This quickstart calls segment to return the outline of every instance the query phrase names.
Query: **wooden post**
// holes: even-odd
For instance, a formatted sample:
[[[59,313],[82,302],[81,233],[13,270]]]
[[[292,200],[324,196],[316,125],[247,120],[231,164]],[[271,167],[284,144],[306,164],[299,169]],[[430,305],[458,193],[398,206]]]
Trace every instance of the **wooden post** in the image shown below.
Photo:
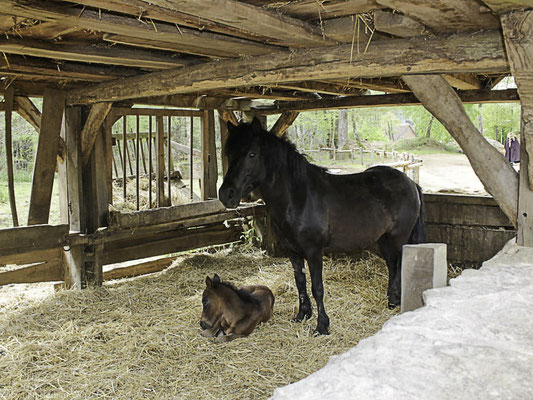
[[[427,244],[407,245],[403,245],[401,276],[401,313],[414,310],[424,305],[422,294],[427,289],[446,286],[447,278],[447,265],[446,244],[442,243],[425,243]]]
[[[284,111],[275,123],[270,131],[277,136],[281,137],[285,136],[287,130],[293,123],[300,113],[297,111]]]
[[[429,111],[445,126],[449,133],[453,136],[464,151],[470,162],[474,171],[487,190],[494,198],[502,210],[508,217],[515,227],[517,226],[518,182],[518,175],[498,150],[487,142],[474,125],[466,113],[459,97],[443,77],[439,75],[406,75],[401,77],[406,82],[423,105]]]
[[[43,108],[41,127],[34,167],[31,196],[28,217],[28,225],[41,224],[48,224],[53,185],[61,127],[65,104],[66,92],[52,89],[46,89],[44,93]]]
[[[217,198],[217,180],[218,176],[215,138],[214,115],[214,110],[204,110],[202,118],[202,168],[203,172],[202,181],[202,200],[206,200],[210,198]]]
[[[123,133],[122,144],[123,148],[121,161],[122,167],[122,175],[123,195],[123,199],[126,203],[127,195],[127,167],[126,169],[127,157],[127,116],[123,114],[122,135]]]
[[[517,241],[518,245],[533,247],[533,10],[517,11],[501,16],[502,25],[509,64],[517,85],[521,103],[521,152],[518,203],[518,222]]]
[[[106,159],[105,157],[106,165],[105,164],[106,175],[107,189],[108,195],[107,195],[109,204],[113,204],[113,167],[115,168],[115,172],[117,176],[116,167],[113,152],[113,141],[112,134],[113,118],[106,118],[104,122],[104,127],[105,149]]]
[[[87,163],[83,170],[84,207],[86,218],[86,231],[93,234],[98,228],[107,226],[109,218],[108,205],[108,188],[107,177],[110,173],[106,170],[105,166],[109,164],[106,160],[110,155],[106,154],[106,129],[100,126],[100,133],[96,136],[92,150]],[[104,248],[100,245],[93,245],[85,247],[85,264],[82,279],[82,286],[101,286],[103,279],[102,252]]]
[[[193,158],[194,156],[193,150],[194,140],[194,117],[191,116],[190,119],[189,145],[189,159],[190,177],[189,175],[190,181],[190,196],[191,202],[193,201],[194,197],[193,176],[194,162]]]
[[[138,114],[136,117],[136,144],[135,151],[136,151],[135,155],[136,161],[135,159],[136,173],[136,209],[139,210],[140,208],[140,163],[139,159],[140,155],[140,148],[141,144],[140,137],[140,118]]]
[[[148,165],[149,173],[148,171],[149,177],[149,207],[147,208],[151,209],[152,207],[152,182],[153,160],[153,147],[152,134],[153,130],[152,121],[152,116],[149,116],[149,125],[148,148],[148,161],[149,167]]]
[[[156,140],[156,199],[157,207],[163,207],[167,205],[165,197],[164,182],[165,169],[164,156],[164,121],[162,116],[157,116],[156,119],[157,123]]]
[[[228,134],[227,123],[225,119],[223,117],[220,111],[218,111],[219,118],[218,119],[220,132],[221,150],[221,156],[222,166],[223,178],[226,174],[228,169],[228,161],[226,155],[225,149],[225,145]]]
[[[61,223],[68,224],[71,231],[84,232],[86,227],[85,218],[85,211],[83,205],[82,176],[81,129],[81,109],[78,107],[70,107],[65,109],[64,127],[61,131],[61,135],[66,145],[65,155],[62,162],[58,163],[58,177]],[[84,264],[84,246],[73,246],[63,251],[64,275],[65,286],[81,289]]]
[[[6,156],[7,170],[8,184],[9,198],[12,217],[13,225],[15,227],[19,226],[15,195],[14,180],[14,171],[12,145],[12,115],[14,100],[14,88],[13,85],[7,88],[4,95],[5,103],[5,140]]]

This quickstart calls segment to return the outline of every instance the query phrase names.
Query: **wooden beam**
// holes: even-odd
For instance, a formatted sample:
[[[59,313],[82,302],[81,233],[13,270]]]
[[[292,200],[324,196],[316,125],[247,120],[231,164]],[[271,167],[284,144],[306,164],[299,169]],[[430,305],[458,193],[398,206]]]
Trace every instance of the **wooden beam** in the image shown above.
[[[347,87],[354,88],[361,90],[371,90],[384,92],[391,93],[406,93],[410,91],[408,89],[400,79],[394,78],[371,78],[367,79],[357,78],[349,78],[342,80],[337,79],[330,81],[339,85],[343,85]]]
[[[244,60],[227,60],[147,74],[142,78],[124,78],[120,82],[104,83],[88,88],[72,90],[68,97],[69,104],[92,103],[102,101],[115,101],[139,97],[196,92],[224,88],[254,85],[267,85],[276,83],[307,80],[344,78],[348,76],[358,76],[364,78],[380,76],[397,76],[402,74],[431,73],[453,73],[478,72],[493,73],[506,72],[508,68],[505,56],[500,32],[478,32],[474,34],[447,35],[430,38],[420,38],[379,41],[370,46],[366,52],[350,60],[351,45],[344,45],[323,49],[296,50],[290,54],[283,52],[260,56]]]
[[[513,10],[526,9],[533,7],[530,0],[482,0],[483,3],[487,5],[490,9],[499,14],[502,14]]]
[[[292,100],[302,100],[314,98],[312,95],[305,93],[300,93],[293,91],[292,92],[286,91],[276,90],[271,87],[254,87],[250,88],[241,88],[217,90],[215,94],[230,97],[246,97],[254,99],[270,99],[291,101]]]
[[[442,123],[464,151],[470,162],[474,171],[486,189],[494,198],[502,210],[508,217],[515,227],[517,223],[518,175],[505,159],[502,154],[485,139],[474,126],[463,107],[460,99],[443,77],[436,75],[407,75],[402,77],[425,107]]]
[[[216,146],[215,137],[214,114],[214,110],[205,110],[204,115],[201,120],[202,132],[202,168],[203,174],[201,182],[202,200],[217,198],[217,180],[218,176]]]
[[[326,109],[360,108],[373,107],[412,106],[422,104],[412,93],[403,93],[401,94],[367,95],[361,96],[354,96],[330,99],[323,99],[311,101],[289,102],[279,102],[272,106],[258,106],[253,109],[258,112],[265,114],[278,114],[284,111],[308,111]],[[463,103],[506,103],[511,102],[518,103],[520,100],[516,89],[508,89],[504,90],[489,90],[459,91],[457,93]]]
[[[480,79],[474,74],[444,74],[443,76],[446,80],[451,86],[460,90],[473,90],[482,89],[483,85]]]
[[[182,256],[172,256],[170,257],[166,257],[137,264],[124,267],[115,268],[103,273],[103,280],[106,281],[110,280],[127,278],[144,275],[161,271],[172,265],[174,261]]]
[[[520,94],[522,119],[520,140],[522,149],[520,167],[520,182],[518,206],[518,244],[533,247],[533,10],[510,12],[501,16],[502,25],[509,62]]]
[[[9,54],[14,54],[72,61],[117,65],[153,69],[163,69],[174,68],[191,63],[165,54],[159,54],[145,50],[133,50],[118,46],[101,47],[83,46],[58,43],[51,43],[26,40],[19,40],[11,39],[0,39],[0,51]]]
[[[0,273],[0,286],[8,284],[19,283],[27,283],[46,282],[59,281],[63,280],[63,267],[61,262],[56,261],[54,262],[46,262],[39,264]]]
[[[142,3],[157,5],[163,9],[167,9],[202,18],[243,31],[248,32],[259,37],[268,38],[270,42],[286,46],[300,46],[305,47],[322,46],[335,43],[325,39],[317,28],[303,21],[269,11],[269,10],[233,0],[204,0],[200,1],[192,0],[150,0]]]
[[[12,112],[14,104],[14,87],[10,86],[6,91],[4,95],[5,103],[5,141],[8,185],[9,199],[13,226],[16,227],[19,225],[16,203],[14,180],[14,172],[12,144]]]
[[[0,75],[10,73],[39,75],[45,77],[55,77],[61,79],[68,79],[84,81],[96,81],[98,82],[115,79],[118,77],[133,76],[139,74],[137,69],[112,66],[83,65],[66,61],[56,62],[58,61],[41,58],[40,59],[24,56],[9,54],[5,54],[0,59]]]
[[[428,31],[427,27],[409,17],[399,13],[395,12],[380,10],[374,10],[374,28],[378,31],[401,37],[410,37],[422,35]]]
[[[41,1],[37,3],[21,3],[16,0],[5,0],[0,3],[0,13],[53,22],[68,26],[75,26],[81,29],[93,30],[105,33],[109,33],[157,41],[163,41],[181,44],[181,52],[190,54],[207,55],[214,57],[237,57],[241,54],[255,55],[269,53],[274,47],[242,39],[231,38],[226,36],[179,27],[174,25],[158,23],[152,21],[146,22],[139,19],[109,14],[75,7],[69,8],[61,7],[49,1]]]
[[[40,130],[41,122],[41,113],[35,105],[28,97],[24,96],[16,96],[15,99],[17,106],[17,112],[29,123],[34,127],[37,132],[41,131]]]
[[[37,20],[35,24],[23,26],[13,26],[11,29],[3,33],[8,37],[15,37],[28,39],[51,40],[58,38],[63,35],[78,31],[78,27],[70,27],[50,22],[44,22],[38,23]]]
[[[150,97],[142,97],[134,99],[136,104],[166,106],[186,108],[205,109],[243,110],[250,109],[252,101],[248,99],[229,99],[225,97],[203,96],[193,95],[160,95],[162,96]]]
[[[399,13],[393,13],[389,11],[383,11],[379,10],[374,12],[374,25],[376,29],[401,37],[407,37],[418,36],[427,33],[428,29],[423,25],[406,16]],[[461,90],[470,90],[481,89],[483,86],[479,78],[473,74],[448,74],[443,75],[450,85]]]
[[[109,102],[104,102],[102,103],[97,103],[92,106],[84,126],[81,133],[82,164],[85,165],[88,160],[94,144],[96,137],[101,131],[102,125],[111,108],[113,103]]]
[[[163,116],[156,116],[156,146],[155,150],[156,164],[156,201],[157,207],[163,207],[168,206],[167,202],[165,198],[164,185],[165,168],[164,157],[164,138],[165,134],[164,129],[164,121]],[[126,154],[123,155],[126,157]]]
[[[325,94],[330,95],[336,96],[357,95],[361,95],[364,90],[340,84],[308,81],[307,82],[287,83],[283,83],[276,86],[285,89],[295,90],[304,92]]]
[[[39,226],[26,226],[0,230],[0,247],[2,250],[2,257],[10,255],[14,255],[18,258],[20,254],[39,250],[52,249],[58,248],[64,244],[66,236],[69,232],[69,225],[41,225]]]
[[[28,217],[28,225],[43,224],[48,223],[54,176],[56,168],[56,164],[63,113],[65,106],[65,102],[66,92],[52,89],[48,89],[44,94],[42,119],[34,168],[31,196]]]
[[[178,116],[182,117],[189,116],[195,116],[200,117],[203,115],[202,111],[194,110],[172,109],[164,108],[166,109],[156,108],[141,108],[113,107],[110,112],[115,118],[125,115],[138,115],[167,116]]]
[[[271,128],[270,132],[279,137],[282,137],[298,116],[300,112],[294,111],[284,111],[275,123],[273,127]]]
[[[64,128],[61,132],[61,138],[66,142],[64,160],[58,164],[58,180],[61,222],[68,225],[69,229],[76,232],[86,232],[86,223],[83,193],[81,149],[81,107],[69,107],[65,109]],[[63,251],[64,275],[65,286],[82,289],[82,279],[84,268],[84,247],[73,245]]]
[[[175,233],[169,238],[136,244],[128,247],[121,243],[119,247],[111,246],[106,243],[103,256],[103,263],[108,264],[155,256],[189,250],[209,246],[234,242],[239,241],[242,234],[242,229],[238,229],[234,227],[227,229],[222,226],[217,229],[212,227],[195,229],[185,235],[176,237]]]
[[[220,213],[226,209],[219,200],[212,200],[200,202],[180,205],[158,209],[154,209],[130,212],[111,212],[110,219],[110,225],[113,230],[128,229],[138,230],[149,226],[179,221],[191,218]]]
[[[341,17],[322,21],[321,26],[325,36],[340,43],[354,43],[356,48],[358,45],[363,52],[365,46],[371,39],[375,41],[376,37],[372,32],[365,28],[364,24],[357,15],[351,15],[349,16]]]
[[[478,3],[474,1],[454,0],[433,0],[429,1],[423,0],[380,0],[379,3],[386,6],[391,9],[397,10],[409,17],[429,27],[432,31],[441,33],[448,32],[459,32],[483,30],[499,29],[499,21],[497,17],[491,13],[489,9],[485,7],[480,7]]]
[[[377,9],[388,7],[378,4],[378,0],[332,0],[325,2],[321,2],[314,0],[298,0],[300,1],[279,2],[275,2],[268,5],[268,7],[298,18],[307,19],[321,20],[364,13]]]

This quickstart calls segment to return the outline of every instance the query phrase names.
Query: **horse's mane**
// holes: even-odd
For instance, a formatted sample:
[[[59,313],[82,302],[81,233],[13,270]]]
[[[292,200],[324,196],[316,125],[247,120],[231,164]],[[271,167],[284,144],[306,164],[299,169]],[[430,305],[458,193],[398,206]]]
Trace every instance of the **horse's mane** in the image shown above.
[[[299,152],[294,144],[286,139],[278,137],[271,133],[263,129],[254,128],[251,123],[240,123],[230,134],[226,144],[226,153],[237,152],[239,148],[247,148],[252,140],[257,139],[260,141],[262,152],[263,152],[267,170],[272,171],[283,169],[296,179],[306,175],[310,169],[315,169],[319,171],[327,171],[324,168],[310,163],[307,156]]]
[[[260,304],[260,301],[254,296],[245,290],[239,289],[232,284],[232,283],[224,281],[220,281],[215,284],[218,285],[224,286],[235,292],[239,297],[242,300],[249,303],[253,303]]]

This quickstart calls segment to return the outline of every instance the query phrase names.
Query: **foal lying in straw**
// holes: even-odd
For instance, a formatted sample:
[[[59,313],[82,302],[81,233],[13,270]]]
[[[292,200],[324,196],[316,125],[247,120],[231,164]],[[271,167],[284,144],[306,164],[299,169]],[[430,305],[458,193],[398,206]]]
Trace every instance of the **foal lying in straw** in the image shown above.
[[[274,302],[274,295],[268,287],[259,285],[244,286],[238,289],[228,283],[222,281],[216,273],[213,278],[206,277],[206,287],[203,293],[202,300],[203,309],[200,322],[203,337],[214,337],[216,342],[227,342],[240,337],[248,336],[259,323],[268,321],[272,314]]]

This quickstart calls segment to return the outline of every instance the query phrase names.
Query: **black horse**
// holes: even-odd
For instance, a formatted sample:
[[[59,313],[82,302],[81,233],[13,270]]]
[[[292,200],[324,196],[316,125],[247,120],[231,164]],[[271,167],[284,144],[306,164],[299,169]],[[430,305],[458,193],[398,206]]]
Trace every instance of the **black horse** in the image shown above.
[[[402,245],[409,243],[419,243],[424,240],[423,197],[419,186],[400,171],[386,166],[372,167],[361,173],[345,175],[335,175],[320,167],[309,163],[305,157],[297,151],[294,145],[264,130],[256,118],[250,123],[242,123],[236,126],[228,122],[229,133],[226,144],[229,167],[219,192],[219,198],[227,208],[237,207],[241,199],[257,187],[270,213],[274,229],[284,247],[288,250],[299,295],[299,310],[295,320],[301,321],[312,316],[312,306],[306,290],[306,280],[304,272],[304,258],[308,263],[312,285],[312,293],[318,307],[318,323],[315,333],[328,334],[329,320],[324,308],[323,300],[322,259],[324,253],[351,252],[366,249],[377,242],[388,267],[389,277],[388,291],[389,307],[400,305]]]

